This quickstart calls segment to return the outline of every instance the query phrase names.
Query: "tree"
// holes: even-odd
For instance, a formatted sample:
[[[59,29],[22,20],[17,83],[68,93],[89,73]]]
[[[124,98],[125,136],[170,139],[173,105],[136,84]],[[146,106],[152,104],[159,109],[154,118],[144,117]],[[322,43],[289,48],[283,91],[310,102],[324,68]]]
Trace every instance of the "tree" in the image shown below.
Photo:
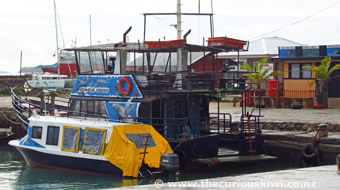
[[[259,63],[255,64],[255,70],[253,71],[253,69],[247,64],[243,63],[242,65],[242,69],[250,72],[254,72],[254,73],[243,74],[251,81],[257,82],[257,85],[258,89],[261,89],[261,87],[260,83],[265,80],[269,79],[269,77],[274,76],[280,75],[283,73],[278,71],[270,72],[273,66],[266,68],[268,69],[263,70],[263,68],[265,64],[268,60],[268,58],[262,58]]]
[[[331,76],[334,71],[340,69],[340,64],[338,64],[329,69],[330,66],[332,61],[330,57],[326,57],[320,62],[322,63],[318,66],[304,66],[303,68],[311,69],[315,74],[315,82],[313,80],[311,83],[312,86],[315,83],[315,92],[317,104],[321,105],[322,103],[323,105],[323,101],[322,101],[324,93],[327,92],[328,84],[329,82],[335,78],[337,78],[340,76],[339,75],[332,77]],[[327,107],[327,102],[325,104]]]

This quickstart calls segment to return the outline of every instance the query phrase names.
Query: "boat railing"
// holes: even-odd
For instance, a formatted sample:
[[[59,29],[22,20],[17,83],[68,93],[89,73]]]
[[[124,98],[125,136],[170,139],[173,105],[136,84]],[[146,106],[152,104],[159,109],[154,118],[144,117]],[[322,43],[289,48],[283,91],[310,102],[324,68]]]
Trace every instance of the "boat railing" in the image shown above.
[[[109,121],[109,117],[108,119],[107,115],[95,113],[81,112],[77,111],[63,110],[58,110],[59,113],[62,112],[66,113],[64,115],[60,115],[60,116],[64,116],[72,118],[85,119],[91,118],[96,119],[102,119],[108,121]],[[52,115],[55,115],[55,113],[52,113]]]
[[[28,119],[35,108],[39,107],[39,105],[33,103],[22,98],[14,92],[13,88],[9,88],[11,89],[12,105],[14,110],[16,111],[17,115],[21,121],[25,124],[24,128],[27,129],[28,123]]]
[[[246,133],[250,131],[251,132],[258,134],[260,133],[260,117],[264,117],[260,115],[252,115],[254,114],[247,112],[249,113],[243,114],[241,116],[241,125],[240,132],[242,133]]]
[[[207,72],[203,73],[199,72],[174,72],[170,73],[157,73],[147,74],[143,76],[138,74],[134,76],[138,85],[144,96],[149,97],[155,97],[153,96],[159,97],[162,93],[169,92],[174,92],[205,91],[214,91],[216,84],[218,76],[221,72]]]
[[[227,113],[222,113],[218,114],[212,114],[208,117],[193,117],[187,118],[189,117],[181,118],[158,118],[142,117],[138,118],[138,121],[151,124],[158,132],[168,139],[173,139],[186,138],[188,137],[193,138],[201,136],[203,134],[215,134],[226,133],[230,132],[231,120],[231,114]]]
[[[156,130],[167,139],[175,139],[184,138],[188,137],[193,138],[200,136],[201,127],[205,125],[205,123],[201,121],[208,119],[206,118],[161,118],[139,117],[138,121],[151,124],[155,129]]]
[[[210,122],[210,128],[209,132],[212,133],[231,133],[232,131],[231,127],[232,125],[232,115],[229,113],[211,113],[209,114]]]

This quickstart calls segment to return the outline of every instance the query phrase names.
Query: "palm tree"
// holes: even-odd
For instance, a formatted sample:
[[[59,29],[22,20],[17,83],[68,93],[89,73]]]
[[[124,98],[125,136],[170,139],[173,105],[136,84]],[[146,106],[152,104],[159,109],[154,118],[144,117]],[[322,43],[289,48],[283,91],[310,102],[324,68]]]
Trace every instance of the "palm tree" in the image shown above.
[[[327,87],[329,82],[335,78],[336,78],[340,77],[339,75],[335,76],[336,77],[331,77],[332,73],[336,70],[340,69],[340,64],[338,64],[329,69],[330,66],[332,61],[330,57],[326,57],[320,62],[322,63],[318,66],[304,66],[303,68],[311,69],[315,74],[315,88],[316,98],[317,104],[322,105],[320,104],[326,103],[323,105],[327,106],[327,102],[324,102],[322,101],[324,93],[327,92]],[[311,84],[312,86],[314,83],[314,81],[312,81]]]
[[[255,70],[253,71],[253,69],[247,64],[243,63],[242,65],[242,69],[250,72],[254,72],[254,73],[243,74],[248,77],[249,80],[257,82],[257,86],[260,91],[261,87],[260,83],[265,80],[269,79],[269,77],[274,76],[280,75],[283,73],[278,71],[270,72],[273,66],[268,67],[267,69],[263,70],[263,68],[265,64],[268,60],[268,58],[263,58],[258,62],[260,63],[255,64]]]

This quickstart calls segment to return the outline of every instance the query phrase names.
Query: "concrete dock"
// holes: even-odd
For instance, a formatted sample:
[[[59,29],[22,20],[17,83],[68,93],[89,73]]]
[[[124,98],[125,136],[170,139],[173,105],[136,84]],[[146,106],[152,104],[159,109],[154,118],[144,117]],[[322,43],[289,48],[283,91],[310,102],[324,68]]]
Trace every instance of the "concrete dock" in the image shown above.
[[[156,180],[154,184],[135,186],[122,187],[118,189],[174,189],[178,190],[183,189],[244,189],[276,189],[274,190],[281,189],[301,189],[330,190],[336,190],[340,189],[340,175],[338,172],[336,165],[326,165],[328,166],[323,166],[299,169],[285,170],[261,173],[233,176],[215,178],[198,180],[174,182],[163,183],[161,180]]]

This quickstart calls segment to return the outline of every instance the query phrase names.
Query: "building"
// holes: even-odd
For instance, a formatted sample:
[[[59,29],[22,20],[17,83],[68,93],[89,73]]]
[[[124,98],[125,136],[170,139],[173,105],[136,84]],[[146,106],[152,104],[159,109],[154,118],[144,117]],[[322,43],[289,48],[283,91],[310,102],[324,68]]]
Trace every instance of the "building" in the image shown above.
[[[249,42],[249,46],[248,51],[240,52],[235,52],[223,53],[219,54],[219,59],[221,59],[225,60],[230,59],[235,61],[236,65],[229,65],[230,68],[231,66],[231,70],[237,70],[237,62],[239,59],[239,67],[241,67],[241,63],[246,63],[250,65],[250,66],[254,68],[254,63],[258,63],[262,58],[270,58],[268,61],[268,64],[266,64],[264,69],[269,68],[267,67],[273,66],[273,70],[282,70],[284,69],[279,67],[282,65],[277,65],[272,62],[271,58],[277,57],[279,56],[278,50],[280,46],[301,46],[301,44],[296,42],[291,41],[287,39],[279,37],[265,37],[252,41]],[[283,78],[278,77],[278,78],[281,83],[283,82]],[[267,84],[263,84],[266,86],[267,88]],[[238,69],[241,70],[240,68]]]
[[[318,46],[304,46],[282,47],[279,48],[279,57],[273,59],[273,60],[277,66],[277,70],[284,72],[281,82],[284,90],[308,90],[315,91],[315,86],[310,84],[310,82],[315,80],[315,74],[309,69],[303,68],[303,66],[310,65],[315,66],[319,65],[326,56],[331,57],[332,61],[331,68],[335,65],[340,63],[340,45],[322,45]],[[340,98],[340,78],[336,78],[335,76],[339,76],[340,72],[339,70],[335,70],[330,78],[334,78],[328,85],[328,97],[333,97]]]

